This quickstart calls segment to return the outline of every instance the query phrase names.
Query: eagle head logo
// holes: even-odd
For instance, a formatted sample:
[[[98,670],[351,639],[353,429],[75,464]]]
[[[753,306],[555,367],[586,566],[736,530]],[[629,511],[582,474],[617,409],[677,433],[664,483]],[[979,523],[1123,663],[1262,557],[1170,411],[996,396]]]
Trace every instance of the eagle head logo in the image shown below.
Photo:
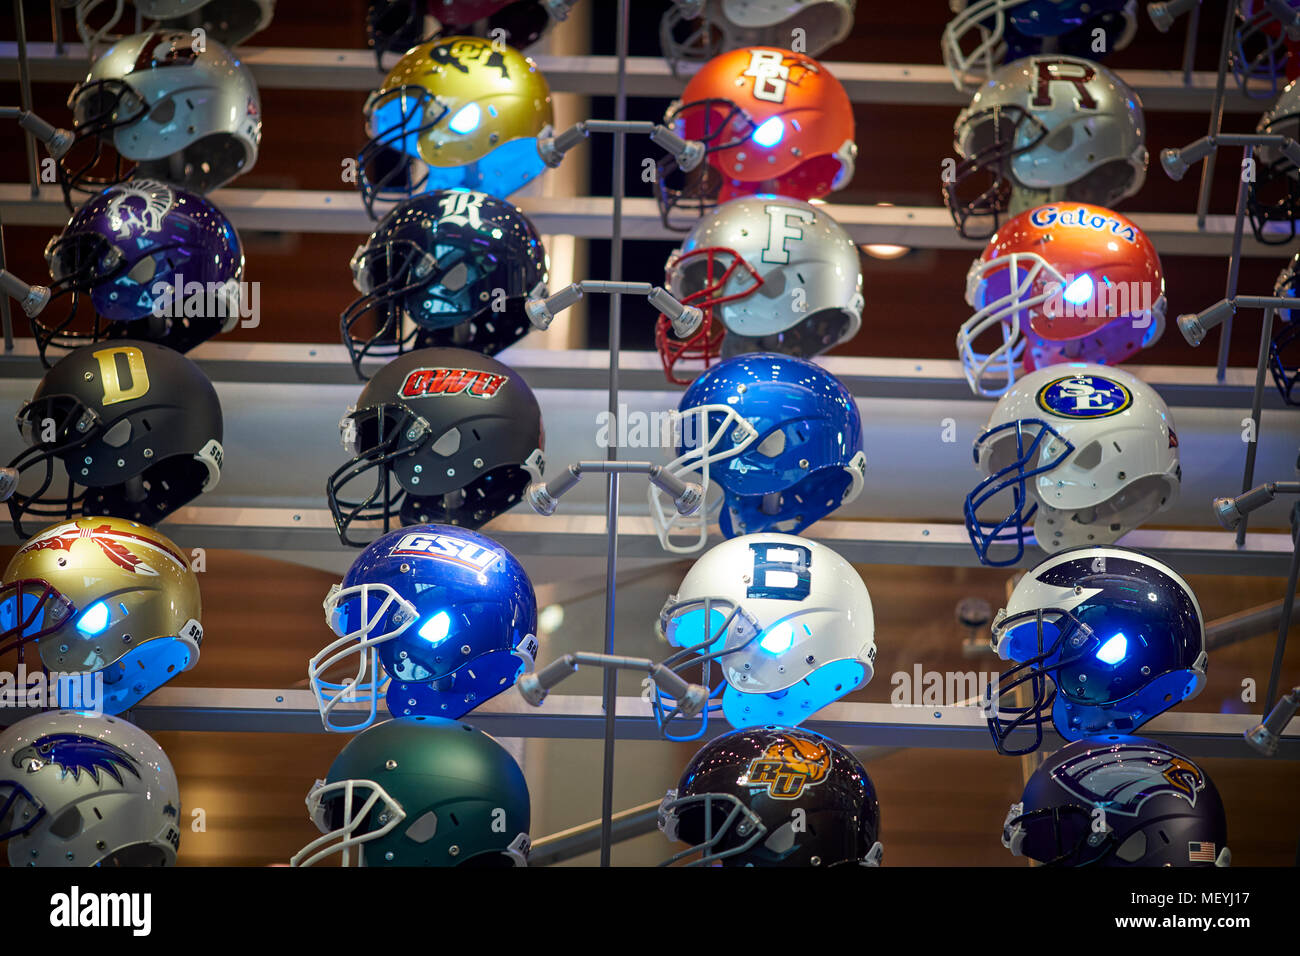
[[[70,773],[76,782],[84,771],[98,784],[101,771],[116,780],[119,785],[123,783],[122,770],[139,778],[138,761],[116,745],[92,736],[74,733],[56,733],[42,736],[17,752],[12,759],[13,766],[29,774],[36,773],[49,766],[58,767],[64,777]]]

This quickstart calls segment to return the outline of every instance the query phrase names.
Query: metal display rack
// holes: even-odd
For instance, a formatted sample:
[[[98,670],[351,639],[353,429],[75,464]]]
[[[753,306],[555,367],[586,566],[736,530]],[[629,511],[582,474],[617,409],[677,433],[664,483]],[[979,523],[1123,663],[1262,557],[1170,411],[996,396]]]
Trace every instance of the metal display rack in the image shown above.
[[[474,710],[473,721],[490,733],[511,737],[604,738],[606,768],[599,844],[604,865],[614,836],[612,767],[614,740],[657,740],[659,731],[646,700],[616,696],[616,671],[609,670],[601,696],[552,695],[539,711],[509,691]],[[604,512],[540,517],[519,508],[485,526],[485,531],[513,553],[607,558],[604,652],[616,651],[615,574],[617,557],[678,559],[662,551],[646,516],[619,514],[618,470],[609,468]],[[146,730],[323,732],[311,693],[303,690],[162,687],[125,716]],[[180,545],[260,551],[342,551],[327,510],[291,507],[197,507],[182,508],[164,526]],[[805,725],[850,746],[989,748],[988,731],[978,707],[901,708],[891,705],[841,702],[827,707]],[[831,546],[852,563],[978,567],[963,526],[953,522],[822,520],[809,537]],[[1285,576],[1296,546],[1292,533],[1247,531],[1138,529],[1122,542],[1189,572]],[[612,284],[621,280],[622,240],[678,238],[663,227],[655,201],[622,196],[622,134],[614,147],[614,197],[526,198],[518,203],[542,233],[606,239],[613,236]],[[534,388],[607,389],[610,411],[617,412],[620,390],[667,391],[655,356],[620,354],[618,295],[612,301],[609,353],[513,349],[505,357]],[[357,384],[340,345],[212,344],[195,349],[194,358],[214,381],[267,387]],[[214,192],[213,200],[239,229],[366,234],[373,227],[356,192],[231,188]],[[626,57],[628,0],[621,0],[616,57],[535,56],[553,91],[615,96],[615,120],[624,120],[628,97],[674,97],[684,85],[661,59]],[[1242,235],[1242,205],[1231,215],[1210,215],[1206,207],[1212,166],[1206,162],[1198,206],[1192,213],[1132,213],[1162,255],[1228,255],[1228,299],[1234,296],[1240,256],[1276,255],[1276,248]],[[974,401],[957,362],[829,358],[821,361],[860,399]],[[377,81],[372,51],[248,47],[240,54],[262,88],[370,90]],[[1227,369],[1225,343],[1217,368],[1135,368],[1175,408],[1240,408],[1260,425],[1262,411],[1283,407],[1273,390],[1263,391],[1263,369]],[[936,249],[978,249],[980,244],[958,237],[944,207],[826,205],[826,210],[857,241]],[[969,96],[953,88],[948,71],[940,66],[829,62],[854,103],[966,105]],[[1261,104],[1225,88],[1225,58],[1216,72],[1125,71],[1149,111],[1200,112],[1212,98],[1210,136],[1221,130],[1223,112],[1258,114]],[[1258,757],[1242,740],[1258,716],[1171,711],[1152,721],[1148,730],[1195,756]],[[71,84],[84,77],[87,62],[78,43],[0,43],[0,80],[20,79],[28,108],[31,82]],[[68,216],[58,188],[39,186],[34,182],[0,184],[0,223],[60,227]],[[0,378],[34,381],[42,371],[30,340],[13,343],[7,333]],[[1300,760],[1300,725],[1280,734],[1279,757]],[[1270,686],[1276,688],[1289,615],[1284,612]],[[1249,444],[1243,493],[1253,480],[1255,444]],[[1032,548],[1020,564],[1029,567],[1043,555]],[[15,541],[7,526],[0,542]],[[1062,743],[1049,733],[1047,747]]]

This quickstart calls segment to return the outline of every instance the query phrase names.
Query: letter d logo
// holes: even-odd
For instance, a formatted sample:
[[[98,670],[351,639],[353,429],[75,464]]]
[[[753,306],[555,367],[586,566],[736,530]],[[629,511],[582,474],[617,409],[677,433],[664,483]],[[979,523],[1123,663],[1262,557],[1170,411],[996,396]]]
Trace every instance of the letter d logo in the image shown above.
[[[102,404],[106,406],[138,398],[146,394],[149,388],[149,380],[143,352],[133,346],[117,346],[95,351],[93,355],[99,363],[104,395]],[[127,383],[123,383],[116,359],[118,355],[125,357],[128,372]]]

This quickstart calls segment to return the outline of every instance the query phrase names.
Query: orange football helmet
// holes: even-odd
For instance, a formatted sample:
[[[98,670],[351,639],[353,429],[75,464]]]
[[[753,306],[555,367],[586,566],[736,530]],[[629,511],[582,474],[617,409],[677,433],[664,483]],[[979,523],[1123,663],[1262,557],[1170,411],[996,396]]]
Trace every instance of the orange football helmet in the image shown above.
[[[670,105],[664,121],[684,138],[705,143],[706,161],[685,175],[671,156],[660,161],[658,178],[661,213],[669,228],[684,229],[689,226],[669,217],[678,208],[700,215],[719,202],[742,196],[764,193],[804,200],[823,197],[852,180],[857,149],[854,139],[854,117],[846,91],[825,67],[806,55],[774,47],[751,46],[727,52],[708,60],[689,82],[680,100]]]
[[[972,264],[967,275],[966,300],[976,311],[959,329],[956,345],[972,390],[984,396],[1002,395],[1016,379],[1018,363],[1025,372],[1068,361],[1115,365],[1160,339],[1165,323],[1164,281],[1158,254],[1147,236],[1130,220],[1104,207],[1075,202],[1056,202],[1030,209],[1006,221],[989,240],[983,253]],[[976,340],[991,334],[998,344],[988,353],[976,350]]]

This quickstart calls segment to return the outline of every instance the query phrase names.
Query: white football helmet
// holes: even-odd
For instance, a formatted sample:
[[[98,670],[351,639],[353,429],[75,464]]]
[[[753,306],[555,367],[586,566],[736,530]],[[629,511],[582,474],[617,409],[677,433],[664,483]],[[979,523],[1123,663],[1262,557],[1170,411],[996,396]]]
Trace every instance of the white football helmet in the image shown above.
[[[1177,498],[1181,477],[1177,438],[1168,406],[1154,389],[1123,369],[1072,363],[1040,369],[1019,379],[997,403],[984,432],[975,441],[973,458],[983,479],[966,498],[964,512],[970,538],[983,564],[1002,566],[1019,562],[1031,527],[1037,545],[1050,553],[1081,546],[1110,544],[1172,504]],[[1016,552],[1006,560],[990,558],[989,551],[994,543],[1012,544]],[[990,508],[997,517],[991,520],[977,516]]]
[[[661,48],[675,73],[680,61],[703,62],[722,52],[749,46],[764,46],[792,49],[796,30],[803,30],[804,54],[815,57],[847,36],[853,24],[855,0],[674,0],[662,16],[660,26]]]
[[[179,843],[180,796],[176,775],[164,751],[148,734],[123,719],[61,709],[29,716],[0,733],[0,841],[7,841],[11,867],[165,866],[174,864]]]
[[[725,682],[721,710],[733,728],[773,724],[795,726],[820,709],[871,681],[876,653],[872,604],[866,585],[848,562],[826,546],[807,539],[779,533],[759,533],[728,539],[699,557],[675,594],[669,596],[659,617],[659,630],[669,643],[684,650],[664,661],[676,671],[698,663],[704,667],[704,685],[719,690],[709,671],[714,660],[721,666]]]

